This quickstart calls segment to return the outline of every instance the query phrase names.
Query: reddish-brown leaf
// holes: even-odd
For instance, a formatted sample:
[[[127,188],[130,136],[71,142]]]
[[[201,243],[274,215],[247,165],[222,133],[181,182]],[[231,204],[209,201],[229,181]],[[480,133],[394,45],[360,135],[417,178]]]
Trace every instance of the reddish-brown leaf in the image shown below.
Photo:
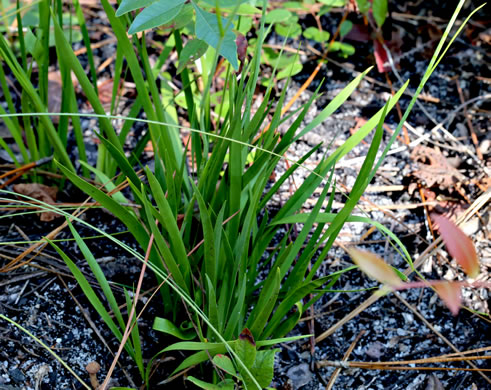
[[[479,263],[476,251],[471,239],[463,233],[463,231],[447,218],[440,215],[433,215],[433,219],[438,225],[438,230],[445,244],[450,255],[455,258],[458,263],[469,277],[475,278],[479,275],[480,271]]]
[[[458,314],[460,308],[461,302],[461,282],[452,282],[442,281],[440,282],[431,282],[432,285],[435,289],[438,295],[449,309],[454,316]]]

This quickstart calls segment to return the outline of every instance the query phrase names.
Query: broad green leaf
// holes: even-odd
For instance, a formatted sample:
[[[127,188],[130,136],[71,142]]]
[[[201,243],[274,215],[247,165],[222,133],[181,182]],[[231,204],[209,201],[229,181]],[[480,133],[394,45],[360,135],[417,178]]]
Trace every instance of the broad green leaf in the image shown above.
[[[295,62],[283,69],[277,73],[276,78],[278,80],[293,76],[293,75],[300,73],[303,68],[302,64],[298,62]]]
[[[179,64],[177,70],[177,74],[181,73],[184,68],[198,59],[203,55],[204,55],[208,47],[207,43],[199,39],[193,39],[188,41],[179,55]]]
[[[218,15],[205,11],[197,6],[193,2],[193,6],[196,12],[196,25],[195,29],[197,38],[204,41],[214,48],[219,50],[219,54],[226,58],[235,69],[238,69],[237,48],[235,40],[235,34],[232,32],[233,24],[227,19],[221,16],[220,25],[219,24]],[[225,32],[220,30],[226,28]]]
[[[345,43],[336,41],[335,43],[334,41],[330,47],[330,51],[335,52],[335,51],[339,51],[341,52],[343,57],[346,57],[354,54],[355,52],[355,47],[350,44]]]
[[[284,52],[279,54],[276,50],[266,47],[262,49],[264,54],[263,53],[264,58],[261,59],[262,63],[266,63],[273,67],[273,68],[277,67],[278,69],[282,69],[298,60],[295,55],[288,54]]]
[[[404,284],[391,267],[383,260],[373,253],[352,248],[347,249],[347,250],[352,259],[364,273],[381,283],[389,287],[394,288],[400,287]]]
[[[313,40],[320,43],[328,41],[330,37],[330,33],[326,31],[322,30],[322,31],[315,27],[312,26],[307,28],[302,33],[305,38]]]
[[[170,321],[166,319],[159,317],[155,317],[153,325],[153,329],[157,331],[169,334],[182,340],[191,340],[197,336],[194,330],[188,332],[184,332]]]
[[[153,28],[170,22],[179,14],[184,4],[185,0],[175,0],[171,1],[167,0],[161,0],[144,9],[143,11],[136,16],[128,31],[129,34],[133,34],[144,30]]]
[[[236,370],[234,365],[232,361],[228,356],[221,354],[217,354],[213,359],[213,361],[217,367],[218,367],[227,373],[231,375],[236,376]]]
[[[369,1],[370,0],[356,0],[356,2],[358,6],[358,8],[362,14],[366,14],[369,10],[371,5]]]
[[[388,0],[373,0],[372,6],[372,10],[374,18],[376,22],[379,27],[382,27],[385,21],[387,15],[388,9]]]
[[[240,359],[249,370],[252,367],[256,357],[256,345],[252,333],[246,327],[240,334],[238,340],[234,346],[235,351]],[[240,371],[240,365],[239,368]]]
[[[191,4],[185,3],[182,8],[179,14],[173,19],[171,23],[168,23],[166,27],[168,27],[176,30],[181,29],[187,26],[192,22],[193,22],[194,16],[193,8]]]
[[[437,228],[444,242],[449,253],[458,263],[463,269],[468,276],[474,278],[478,276],[480,272],[480,266],[476,251],[472,241],[460,228],[447,218],[441,215],[432,215],[434,221],[438,224]]]
[[[294,22],[296,23],[291,23],[287,24],[279,23],[275,24],[275,32],[279,35],[290,38],[294,39],[299,37],[302,31],[301,27],[298,23]]]
[[[255,361],[252,368],[251,367],[251,372],[254,376],[263,389],[267,387],[272,383],[274,372],[274,358],[276,353],[280,351],[280,349],[274,349],[272,350],[266,350],[257,352]]]
[[[240,19],[240,23],[236,22],[236,27],[239,32],[245,36],[246,36],[249,31],[250,31],[252,27],[253,19],[250,17],[246,16],[242,16]]]
[[[122,0],[116,12],[116,16],[121,16],[128,12],[138,9],[143,8],[155,2],[155,0]]]
[[[266,13],[265,19],[265,23],[269,24],[280,23],[278,22],[283,22],[289,18],[292,14],[291,12],[283,8],[272,9],[271,11]]]
[[[342,38],[345,36],[352,30],[353,24],[350,20],[346,20],[341,24],[340,29],[340,37]]]
[[[240,1],[232,0],[202,0],[202,2],[207,4],[215,9],[217,5],[222,13],[225,12],[229,13],[233,13],[236,15],[257,15],[261,14],[261,10],[250,4],[246,3],[247,0],[238,0]],[[237,8],[237,3],[239,4]]]

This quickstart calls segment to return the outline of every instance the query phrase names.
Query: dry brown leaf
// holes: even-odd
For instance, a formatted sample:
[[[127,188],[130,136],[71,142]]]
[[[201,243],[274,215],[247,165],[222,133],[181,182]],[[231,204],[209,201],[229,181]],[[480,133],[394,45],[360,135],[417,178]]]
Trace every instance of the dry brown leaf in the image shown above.
[[[24,183],[20,184],[17,184],[13,186],[14,191],[22,195],[28,196],[35,199],[48,204],[55,204],[58,190],[56,187],[50,187],[42,184],[36,183]],[[51,221],[60,216],[60,215],[54,212],[47,211],[40,213],[40,220],[47,222]]]
[[[411,158],[415,161],[418,169],[414,170],[411,174],[423,182],[428,187],[439,186],[440,189],[447,189],[451,191],[457,182],[465,180],[465,176],[463,175],[453,166],[449,162],[440,151],[432,148],[420,145],[420,146],[415,147],[411,154]]]

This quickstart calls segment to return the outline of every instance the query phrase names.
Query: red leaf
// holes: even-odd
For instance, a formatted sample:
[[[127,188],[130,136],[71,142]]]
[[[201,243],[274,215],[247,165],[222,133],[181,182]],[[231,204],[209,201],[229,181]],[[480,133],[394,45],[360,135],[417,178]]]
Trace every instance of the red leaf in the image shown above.
[[[458,263],[463,269],[468,276],[474,278],[478,276],[480,272],[480,269],[476,251],[471,239],[463,233],[461,229],[448,219],[446,217],[439,215],[433,215],[433,219],[438,225],[438,230],[444,242],[449,253]]]
[[[461,282],[449,282],[443,281],[441,282],[433,282],[431,283],[434,288],[439,296],[455,317],[458,313],[460,308],[461,302]]]
[[[374,44],[374,54],[377,66],[378,71],[381,73],[387,72],[391,70],[391,68],[389,64],[388,63],[388,57],[386,52],[384,48],[380,42],[376,39],[373,40]],[[387,63],[387,65],[383,65]]]
[[[365,274],[378,281],[392,288],[396,288],[401,287],[404,283],[399,277],[394,270],[379,257],[373,253],[359,250],[357,249],[351,248],[346,250],[353,260]]]

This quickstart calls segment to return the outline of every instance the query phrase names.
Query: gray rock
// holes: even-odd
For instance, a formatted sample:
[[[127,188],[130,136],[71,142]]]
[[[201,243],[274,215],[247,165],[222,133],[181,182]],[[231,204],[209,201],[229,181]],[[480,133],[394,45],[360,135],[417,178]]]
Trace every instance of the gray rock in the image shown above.
[[[309,383],[312,379],[312,374],[309,368],[309,365],[305,363],[299,365],[291,367],[287,372],[287,377],[291,380],[294,390],[299,388]]]

